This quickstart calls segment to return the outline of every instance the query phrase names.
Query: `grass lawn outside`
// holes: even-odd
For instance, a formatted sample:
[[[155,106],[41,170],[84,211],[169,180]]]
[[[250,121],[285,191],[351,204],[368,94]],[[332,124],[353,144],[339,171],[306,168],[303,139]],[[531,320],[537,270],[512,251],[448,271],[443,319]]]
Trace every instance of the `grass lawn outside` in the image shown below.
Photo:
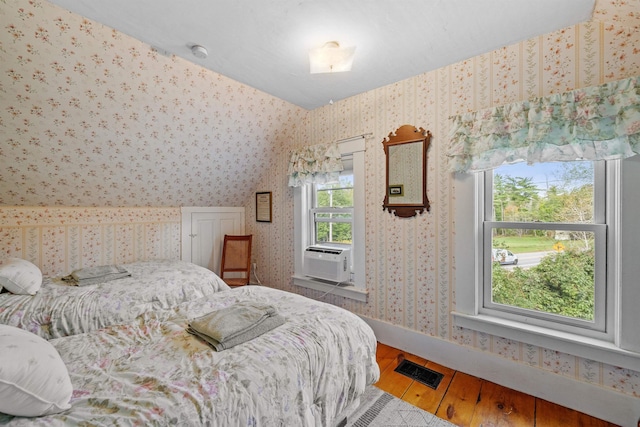
[[[519,237],[515,236],[495,236],[493,239],[493,248],[507,249],[516,254],[523,253],[549,251],[554,250],[554,244],[556,244],[557,240],[544,237],[528,236]]]

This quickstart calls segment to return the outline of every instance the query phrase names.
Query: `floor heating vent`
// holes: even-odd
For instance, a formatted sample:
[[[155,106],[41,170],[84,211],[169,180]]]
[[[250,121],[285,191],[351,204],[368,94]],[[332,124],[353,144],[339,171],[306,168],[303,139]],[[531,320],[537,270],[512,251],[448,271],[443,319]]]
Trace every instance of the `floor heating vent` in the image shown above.
[[[425,367],[404,359],[397,367],[395,371],[415,380],[431,388],[436,389],[445,374],[436,372]]]

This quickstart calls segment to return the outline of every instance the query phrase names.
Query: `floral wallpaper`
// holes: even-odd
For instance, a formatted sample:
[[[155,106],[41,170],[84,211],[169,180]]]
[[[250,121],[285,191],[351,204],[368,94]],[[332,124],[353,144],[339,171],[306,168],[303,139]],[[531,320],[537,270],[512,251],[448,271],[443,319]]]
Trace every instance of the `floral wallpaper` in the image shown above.
[[[363,303],[332,295],[322,298],[359,314],[483,351],[499,357],[640,398],[640,372],[629,370],[520,342],[456,327],[449,313],[455,308],[455,273],[453,267],[454,216],[456,203],[452,175],[445,169],[450,115],[595,85],[640,74],[640,1],[598,0],[592,21],[524,41],[316,109],[310,112],[309,127],[310,143],[321,143],[371,132],[373,136],[367,139],[366,164],[366,268],[369,293],[368,302]],[[432,211],[409,220],[397,218],[382,210],[385,182],[385,160],[381,142],[387,134],[404,124],[410,124],[430,130],[433,136],[428,155],[428,193]],[[258,258],[258,266],[270,266],[262,278],[264,282],[313,297],[319,297],[321,293],[290,285],[293,263],[283,268],[276,260],[276,251],[265,247]],[[293,223],[293,201],[287,196],[288,208],[278,222],[285,225]],[[282,158],[272,171],[278,176],[286,176],[286,158]],[[293,232],[285,229],[287,243],[293,237]],[[292,251],[292,243],[278,249]],[[296,140],[295,145],[306,145],[308,141]]]
[[[56,207],[10,207],[0,206],[0,257],[16,257],[28,260],[39,266],[44,275],[52,277],[65,275],[78,268],[100,265],[126,263],[146,259],[179,259],[181,244],[181,213],[179,208],[78,208]]]
[[[273,147],[293,138],[305,122],[305,110],[176,57],[163,57],[139,41],[42,0],[0,0],[0,92],[2,99],[0,114],[0,205],[55,206],[242,206],[258,185],[267,165],[276,152]]]
[[[142,43],[40,0],[0,0],[0,246],[3,252],[37,260],[51,273],[67,269],[80,262],[178,255],[179,206],[246,206],[247,231],[254,234],[254,256],[261,283],[318,298],[321,293],[293,286],[293,192],[287,185],[288,150],[368,133],[366,157],[366,266],[369,297],[367,304],[328,294],[324,300],[354,312],[566,377],[640,398],[640,373],[519,342],[455,327],[450,314],[456,302],[453,257],[455,198],[453,176],[446,170],[448,116],[465,112],[640,75],[640,0],[597,0],[592,21],[537,37],[313,110],[307,111],[179,59],[159,56]],[[384,137],[405,123],[431,130],[433,137],[429,151],[428,189],[431,211],[407,221],[381,211],[384,194]],[[273,191],[273,223],[255,222],[254,192]]]

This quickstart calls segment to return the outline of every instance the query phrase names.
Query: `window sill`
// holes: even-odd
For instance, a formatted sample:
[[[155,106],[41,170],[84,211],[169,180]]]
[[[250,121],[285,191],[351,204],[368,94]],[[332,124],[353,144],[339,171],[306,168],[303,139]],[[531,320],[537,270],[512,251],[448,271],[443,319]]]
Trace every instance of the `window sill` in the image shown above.
[[[353,285],[341,286],[335,286],[335,284],[328,282],[310,278],[306,276],[298,275],[293,275],[293,281],[295,285],[319,291],[341,296],[363,302],[367,302],[368,292],[366,289],[359,288]]]
[[[484,315],[472,315],[455,312],[451,312],[456,326],[522,342],[600,362],[636,371],[640,371],[640,354],[622,349],[610,342],[563,332],[555,331],[540,327]]]

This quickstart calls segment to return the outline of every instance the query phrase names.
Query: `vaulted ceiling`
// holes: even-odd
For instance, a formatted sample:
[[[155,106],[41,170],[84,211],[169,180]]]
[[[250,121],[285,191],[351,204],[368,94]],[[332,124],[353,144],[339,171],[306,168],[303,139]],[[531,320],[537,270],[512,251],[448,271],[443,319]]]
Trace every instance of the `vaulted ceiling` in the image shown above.
[[[182,0],[50,0],[58,5],[134,37],[168,55],[177,55],[240,82],[307,109],[311,109],[426,72],[526,39],[589,20],[593,12],[595,0],[352,0]],[[308,51],[329,41],[337,41],[343,46],[356,46],[352,72],[310,75]],[[189,49],[195,44],[205,47],[210,55],[204,59],[195,58]]]

